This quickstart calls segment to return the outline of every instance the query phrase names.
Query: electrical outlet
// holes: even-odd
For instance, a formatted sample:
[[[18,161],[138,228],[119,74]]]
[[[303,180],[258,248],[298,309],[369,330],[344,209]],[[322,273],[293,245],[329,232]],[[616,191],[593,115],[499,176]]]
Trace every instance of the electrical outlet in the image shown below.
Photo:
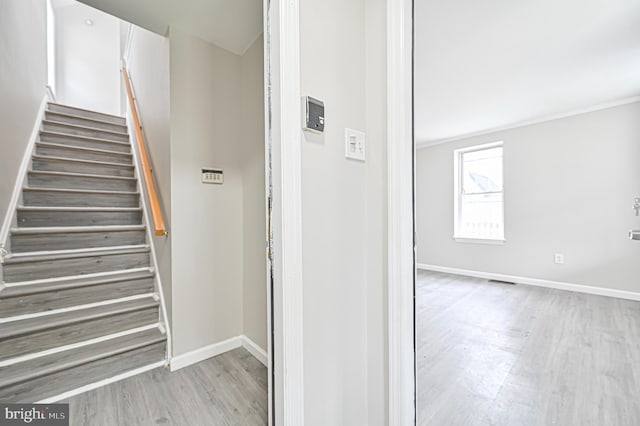
[[[554,256],[554,263],[557,264],[564,264],[565,259],[564,258],[564,254],[560,253],[555,253]]]

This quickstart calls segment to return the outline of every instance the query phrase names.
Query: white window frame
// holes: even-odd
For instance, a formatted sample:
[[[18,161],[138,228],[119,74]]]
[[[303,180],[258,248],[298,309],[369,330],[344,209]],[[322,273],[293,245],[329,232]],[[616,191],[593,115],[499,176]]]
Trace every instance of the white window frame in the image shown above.
[[[486,238],[488,237],[479,238],[461,234],[459,227],[459,223],[461,214],[462,182],[462,158],[464,154],[500,147],[503,149],[502,159],[502,168],[504,174],[504,145],[503,141],[498,141],[490,143],[472,146],[455,150],[454,151],[454,233],[453,237],[456,242],[464,243],[487,244],[504,244],[506,240],[505,237],[506,232],[505,215],[505,186],[503,177],[502,196],[502,211],[503,233],[502,238]]]

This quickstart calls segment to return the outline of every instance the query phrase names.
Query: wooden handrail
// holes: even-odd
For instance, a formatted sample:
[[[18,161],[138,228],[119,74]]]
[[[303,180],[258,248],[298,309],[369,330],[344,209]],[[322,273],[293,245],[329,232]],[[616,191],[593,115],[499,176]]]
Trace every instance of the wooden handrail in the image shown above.
[[[168,234],[165,224],[151,167],[145,141],[139,116],[132,90],[131,83],[127,70],[123,66],[122,71],[127,91],[129,103],[133,117],[139,154],[146,188],[150,203],[150,205],[156,236],[165,236]]]

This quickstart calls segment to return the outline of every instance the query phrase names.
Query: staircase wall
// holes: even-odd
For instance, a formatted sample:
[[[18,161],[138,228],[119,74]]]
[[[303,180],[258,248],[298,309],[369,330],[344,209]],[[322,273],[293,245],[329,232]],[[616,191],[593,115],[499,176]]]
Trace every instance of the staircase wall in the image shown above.
[[[242,331],[242,174],[239,148],[241,123],[239,119],[240,57],[172,27],[170,31],[171,110],[172,251],[174,356],[178,355],[240,335]],[[224,168],[224,185],[201,184],[200,176],[202,166]]]
[[[154,239],[164,294],[172,325],[174,356],[180,355],[243,334],[267,350],[267,303],[266,286],[264,180],[264,105],[262,36],[241,57],[174,28],[166,38],[134,26],[127,61],[138,103],[153,167],[169,229],[169,237]],[[221,185],[205,185],[200,182],[200,169],[205,166],[220,167],[225,171],[225,183]]]
[[[140,117],[143,124],[153,171],[155,176],[166,224],[170,232],[168,237],[154,237],[154,243],[168,316],[171,322],[171,286],[172,282],[171,269],[172,243],[171,172],[169,73],[169,40],[154,33],[134,26],[130,48],[127,59],[128,70],[135,85],[134,89],[139,108]]]
[[[0,138],[0,222],[4,218],[9,205],[19,168],[38,114],[39,108],[44,98],[47,81],[46,18],[46,2],[38,0],[3,0],[0,5],[0,86]]]

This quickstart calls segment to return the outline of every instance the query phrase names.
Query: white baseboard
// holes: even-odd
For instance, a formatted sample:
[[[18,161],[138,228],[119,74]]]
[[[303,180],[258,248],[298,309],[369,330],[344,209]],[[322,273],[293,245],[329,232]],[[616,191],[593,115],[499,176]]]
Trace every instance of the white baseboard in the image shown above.
[[[16,208],[22,194],[22,190],[31,161],[36,141],[38,137],[49,98],[46,94],[42,100],[33,126],[32,131],[26,146],[18,172],[9,204],[0,231],[0,247],[5,247],[8,243],[8,239],[11,226],[12,226]]]
[[[245,335],[241,336],[242,346],[252,355],[266,367],[268,363],[268,356],[266,351]]]
[[[240,347],[244,347],[248,352],[264,365],[267,366],[267,353],[254,342],[244,335],[239,335],[223,341],[200,348],[172,358],[170,362],[170,369],[172,372],[216,356]]]
[[[172,372],[188,366],[216,356],[242,346],[242,341],[241,336],[236,336],[229,339],[213,344],[173,357],[170,362],[170,369]]]
[[[439,266],[424,264],[417,264],[417,268],[420,269],[480,278],[491,280],[495,280],[511,282],[527,285],[557,289],[588,294],[604,296],[635,301],[640,301],[640,293],[614,289],[561,282],[532,278],[470,270]]]

